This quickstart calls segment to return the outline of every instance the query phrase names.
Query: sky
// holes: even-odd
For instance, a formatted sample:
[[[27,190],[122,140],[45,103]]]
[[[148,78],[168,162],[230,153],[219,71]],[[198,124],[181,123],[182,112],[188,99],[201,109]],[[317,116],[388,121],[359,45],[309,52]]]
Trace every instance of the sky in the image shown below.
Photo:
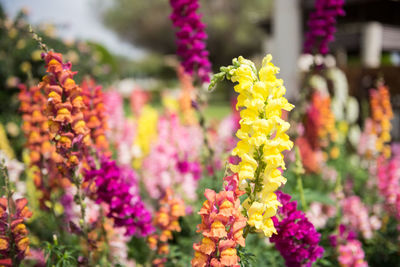
[[[0,2],[9,16],[14,17],[22,7],[26,7],[29,12],[28,19],[33,25],[41,23],[54,23],[57,27],[57,34],[61,37],[67,39],[72,39],[89,40],[101,43],[111,51],[116,54],[123,55],[132,59],[139,59],[145,55],[145,51],[126,42],[121,41],[115,33],[108,29],[103,25],[94,8],[103,2],[97,0],[0,0]]]

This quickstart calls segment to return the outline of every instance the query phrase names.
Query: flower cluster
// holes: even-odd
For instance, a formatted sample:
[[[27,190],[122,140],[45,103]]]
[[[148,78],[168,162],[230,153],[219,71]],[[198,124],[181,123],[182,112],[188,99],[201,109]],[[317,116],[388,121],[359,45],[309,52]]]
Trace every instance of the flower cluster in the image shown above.
[[[134,143],[133,137],[135,134],[135,126],[133,121],[129,120],[125,117],[123,103],[123,98],[120,93],[114,90],[110,90],[104,93],[104,104],[108,118],[107,122],[108,128],[106,134],[107,139],[117,155],[117,162],[124,165],[128,165],[132,163],[133,154],[132,147],[133,141]]]
[[[339,231],[338,235],[334,235],[330,236],[330,241],[332,246],[336,247],[338,255],[338,259],[340,266],[353,267],[368,267],[368,263],[364,260],[365,254],[362,248],[362,245],[360,241],[356,239],[356,235],[352,232],[347,231],[346,227],[342,225],[339,226]]]
[[[99,170],[88,170],[85,175],[85,181],[91,183],[95,183],[94,195],[97,203],[103,203],[108,205],[107,217],[112,218],[116,227],[125,227],[126,231],[125,235],[132,235],[145,236],[151,233],[153,230],[151,223],[151,214],[145,207],[138,192],[138,188],[135,173],[130,169],[126,167],[124,168],[117,166],[116,162],[106,158],[102,158]]]
[[[365,254],[362,248],[362,245],[360,241],[356,239],[352,239],[354,240],[349,240],[347,243],[339,245],[338,251],[339,255],[338,260],[341,266],[358,267],[367,267],[368,263],[364,260]]]
[[[187,200],[196,200],[196,190],[198,181],[201,177],[201,170],[199,160],[198,161],[202,145],[202,133],[200,128],[195,126],[184,126],[179,121],[179,117],[173,113],[160,118],[158,122],[158,140],[151,148],[150,154],[143,160],[143,182],[149,194],[153,198],[158,198],[163,195],[165,190],[169,187],[174,188],[176,194]]]
[[[297,147],[299,147],[302,163],[306,171],[312,173],[318,173],[321,169],[321,163],[320,161],[321,157],[318,157],[318,152],[314,151],[311,145],[306,137],[301,136],[296,139],[295,143]]]
[[[392,127],[390,121],[393,117],[393,113],[392,108],[390,101],[390,94],[388,89],[385,85],[380,85],[377,90],[373,89],[370,90],[370,103],[372,119],[374,122],[372,130],[377,137],[376,142],[376,151],[383,154],[386,158],[389,158],[391,153],[390,146],[388,143],[391,139],[390,132]]]
[[[57,153],[55,148],[51,143],[49,132],[48,118],[44,114],[45,112],[47,100],[39,87],[35,86],[28,88],[24,85],[20,84],[20,88],[19,99],[21,103],[20,106],[20,111],[22,112],[23,124],[22,129],[26,138],[26,142],[25,146],[29,151],[29,157],[30,173],[32,174],[34,183],[37,189],[40,190],[42,195],[40,201],[42,209],[44,206],[44,202],[50,199],[51,189],[58,187],[60,182],[65,185],[69,185],[58,171],[57,165],[62,162],[62,157]],[[43,174],[46,169],[47,175]]]
[[[395,157],[389,160],[385,160],[383,157],[379,157],[377,164],[377,185],[380,193],[384,198],[385,203],[385,207],[390,213],[395,215],[400,220],[400,168],[399,159]]]
[[[63,158],[64,162],[63,171],[73,168],[78,165],[83,153],[82,148],[90,144],[90,139],[89,130],[84,120],[83,110],[86,108],[82,96],[82,90],[75,82],[73,78],[76,73],[71,71],[71,63],[63,63],[62,55],[51,51],[43,55],[46,63],[47,75],[43,77],[42,81],[39,85],[39,88],[44,90],[47,95],[47,101],[46,113],[49,119],[48,124],[49,128],[50,138],[54,140],[56,144],[57,151]]]
[[[106,138],[107,124],[107,119],[106,110],[104,104],[104,98],[103,93],[100,86],[97,86],[93,80],[84,80],[81,85],[82,91],[83,101],[87,108],[88,109],[83,110],[84,118],[87,126],[90,130],[90,135],[95,148],[102,154],[106,156],[111,156],[108,142]]]
[[[169,251],[168,241],[172,239],[173,232],[180,232],[181,230],[179,223],[179,218],[185,215],[185,207],[184,203],[181,199],[174,197],[174,194],[171,188],[169,188],[165,191],[165,195],[160,201],[160,207],[155,216],[154,221],[154,225],[160,232],[160,234],[156,234],[149,236],[148,241],[150,248],[154,250],[157,249],[157,253],[160,257],[154,260],[153,263],[154,266],[163,266],[166,260],[166,255],[168,255]]]
[[[306,213],[306,216],[309,220],[317,229],[325,227],[325,226],[330,218],[334,217],[336,213],[336,208],[333,206],[327,204],[323,204],[319,202],[312,202],[309,206],[309,208]]]
[[[239,258],[236,249],[237,245],[245,247],[245,240],[243,236],[243,229],[246,225],[246,218],[240,213],[240,202],[239,198],[244,192],[238,189],[239,180],[237,174],[224,178],[224,190],[217,193],[211,189],[206,189],[205,194],[206,199],[199,213],[203,221],[198,226],[198,232],[202,232],[203,237],[201,241],[193,245],[195,252],[194,257],[191,262],[193,267],[218,266],[239,266]]]
[[[309,16],[308,24],[309,30],[306,34],[304,48],[304,53],[311,53],[315,52],[326,55],[329,51],[329,43],[334,40],[334,34],[336,30],[335,26],[337,17],[346,15],[343,9],[344,4],[345,0],[315,0],[315,9]]]
[[[284,193],[277,191],[278,200],[281,202],[282,206],[278,211],[279,220],[278,217],[273,217],[273,221],[277,231],[277,234],[271,236],[270,240],[280,252],[286,263],[286,266],[292,267],[299,266],[311,266],[318,258],[322,257],[324,250],[319,244],[320,239],[320,235],[316,230],[312,223],[308,220],[303,212],[297,209],[297,201],[290,201],[291,197]]]
[[[342,219],[344,224],[349,227],[352,231],[360,231],[365,239],[370,239],[373,235],[373,230],[375,230],[376,226],[380,226],[379,220],[374,216],[370,217],[369,213],[367,208],[358,196],[351,196],[342,200],[343,217]],[[378,223],[374,222],[378,221]]]
[[[17,199],[15,202],[10,198],[0,198],[0,254],[3,258],[1,264],[8,266],[18,265],[17,263],[29,254],[29,244],[28,231],[24,223],[24,220],[29,218],[32,216],[32,212],[28,209],[27,205],[28,201],[24,198]],[[5,265],[7,261],[9,265]]]
[[[324,96],[318,92],[314,92],[312,95],[311,104],[307,111],[306,123],[305,126],[305,135],[310,143],[313,149],[315,150],[321,147],[327,147],[330,141],[335,141],[337,137],[337,134],[335,126],[335,119],[334,115],[331,110],[331,100],[329,96]]]
[[[221,68],[222,72],[216,75],[214,79],[220,79],[226,77],[233,82],[239,83],[233,87],[239,94],[236,107],[240,110],[240,128],[235,135],[241,140],[231,154],[240,157],[240,162],[236,165],[231,165],[230,169],[239,176],[241,190],[246,190],[248,198],[243,203],[249,226],[253,227],[258,231],[263,231],[267,238],[276,232],[271,217],[275,215],[279,204],[274,191],[282,184],[286,182],[279,168],[286,169],[282,151],[291,149],[293,145],[285,131],[289,130],[290,124],[281,118],[283,110],[289,111],[294,107],[284,96],[286,90],[281,79],[277,79],[275,75],[279,73],[279,68],[273,65],[271,55],[267,55],[263,60],[261,69],[257,72],[254,63],[241,57],[233,60],[233,66]]]
[[[205,25],[201,21],[201,15],[197,13],[199,6],[198,0],[170,0],[170,4],[173,10],[170,17],[174,26],[179,30],[176,32],[177,42],[177,53],[182,59],[182,65],[187,73],[191,74],[195,73],[197,75],[201,82],[209,82],[209,77],[211,70],[211,64],[208,58],[209,53],[206,49],[205,39],[207,39],[207,35],[205,32]]]

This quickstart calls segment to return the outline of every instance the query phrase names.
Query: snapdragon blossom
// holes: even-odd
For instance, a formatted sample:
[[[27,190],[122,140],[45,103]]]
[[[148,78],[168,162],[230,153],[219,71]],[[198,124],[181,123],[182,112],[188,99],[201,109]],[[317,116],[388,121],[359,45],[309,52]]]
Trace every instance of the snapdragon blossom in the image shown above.
[[[18,97],[20,101],[20,110],[22,114],[23,122],[22,129],[26,138],[25,146],[29,151],[29,173],[32,177],[35,187],[42,193],[39,200],[41,209],[47,209],[45,202],[50,200],[53,191],[60,187],[68,186],[69,183],[58,170],[57,166],[64,161],[59,152],[58,154],[55,147],[51,142],[51,137],[49,131],[49,122],[46,113],[47,99],[40,87],[36,86],[28,87],[22,84],[19,87],[20,91]]]
[[[81,85],[82,90],[83,100],[88,109],[83,110],[85,121],[87,126],[90,130],[90,134],[93,144],[97,151],[101,153],[106,156],[111,156],[107,139],[105,135],[108,128],[107,124],[107,120],[106,109],[104,103],[104,96],[102,91],[101,86],[96,85],[95,81],[91,79],[88,80],[84,80]]]
[[[180,232],[181,228],[179,222],[179,218],[185,215],[185,205],[182,199],[175,196],[173,191],[171,188],[167,188],[164,197],[159,201],[160,207],[158,211],[156,212],[154,222],[155,227],[159,230],[160,233],[149,236],[148,243],[151,249],[156,251],[158,257],[153,260],[153,266],[164,266],[164,264],[167,260],[166,256],[169,254],[169,246],[168,242],[173,239],[173,232]]]
[[[84,120],[83,111],[86,107],[83,101],[82,90],[75,82],[73,78],[76,72],[71,71],[71,63],[64,63],[61,54],[50,51],[43,55],[46,65],[46,69],[47,75],[43,77],[42,81],[39,85],[39,88],[44,90],[47,96],[46,114],[48,118],[48,123],[50,138],[55,142],[57,151],[63,158],[63,164],[62,169],[63,173],[72,170],[78,165],[84,154],[84,148],[89,146],[91,142],[88,128]]]
[[[382,156],[378,158],[377,165],[377,185],[380,193],[384,199],[385,208],[390,214],[395,216],[400,221],[400,166],[398,157],[394,157],[389,160],[385,160]]]
[[[320,239],[320,235],[316,230],[313,224],[306,218],[305,213],[297,209],[297,201],[290,201],[291,197],[284,193],[277,191],[276,193],[282,205],[278,211],[279,218],[275,217],[272,218],[277,231],[277,235],[273,235],[270,239],[285,260],[286,266],[290,267],[311,266],[318,258],[322,257],[324,250],[319,244]]]
[[[282,151],[291,149],[293,145],[285,131],[289,130],[290,124],[281,118],[283,110],[289,111],[294,107],[284,96],[286,89],[283,85],[283,80],[275,78],[280,69],[272,64],[272,55],[267,55],[263,60],[261,69],[257,72],[254,63],[241,57],[233,60],[233,66],[221,67],[222,72],[215,75],[210,86],[215,85],[215,81],[221,80],[225,77],[233,82],[237,82],[233,89],[239,93],[236,109],[240,109],[240,128],[235,135],[241,140],[231,154],[240,158],[240,163],[230,165],[231,172],[238,174],[240,188],[246,191],[248,197],[242,204],[248,219],[248,225],[258,231],[262,231],[268,237],[277,232],[271,219],[275,214],[280,204],[274,192],[287,180],[283,177],[279,168],[286,169]]]
[[[246,225],[246,219],[240,212],[240,197],[244,192],[238,189],[239,180],[237,174],[224,178],[224,190],[218,193],[207,188],[204,195],[207,199],[199,212],[203,221],[198,226],[198,232],[202,233],[203,237],[201,241],[193,245],[195,252],[194,257],[191,262],[193,267],[218,266],[239,266],[239,259],[236,248],[239,245],[245,247],[245,240],[243,236],[243,229]]]
[[[125,227],[126,231],[126,235],[146,236],[154,230],[151,224],[151,215],[144,205],[139,194],[137,182],[134,171],[126,167],[119,167],[116,162],[103,157],[101,161],[100,169],[96,170],[88,170],[85,175],[85,181],[92,182],[97,186],[94,190],[94,197],[97,203],[103,203],[108,205],[107,217],[112,218],[116,227]]]
[[[331,245],[337,250],[338,255],[338,259],[340,266],[357,267],[368,267],[368,263],[365,260],[365,254],[360,241],[356,239],[356,234],[353,232],[348,230],[344,225],[339,225],[338,235],[332,235],[329,237]]]
[[[170,0],[170,4],[173,10],[170,17],[174,25],[178,30],[176,33],[177,53],[182,59],[182,65],[187,73],[193,75],[194,72],[197,75],[201,82],[209,82],[209,77],[211,70],[211,64],[208,58],[209,53],[206,49],[205,39],[207,39],[207,35],[205,32],[205,24],[201,22],[201,15],[197,13],[199,6],[198,0]]]
[[[1,257],[0,264],[2,266],[18,266],[17,262],[29,255],[29,245],[28,230],[24,222],[24,221],[32,216],[32,213],[27,206],[28,202],[26,198],[21,198],[14,201],[10,197],[9,199],[2,197],[0,199],[0,253]]]
[[[310,30],[306,33],[306,40],[304,46],[304,53],[311,53],[315,52],[326,55],[329,51],[329,43],[334,40],[334,34],[336,31],[336,21],[338,16],[344,16],[345,14],[343,8],[344,4],[344,0],[315,0],[315,10],[309,15],[309,19],[307,24]]]
[[[350,196],[342,200],[341,204],[343,209],[343,217],[342,219],[344,224],[349,227],[352,231],[360,231],[365,239],[370,239],[373,235],[373,231],[380,227],[380,221],[374,216],[369,216],[368,208],[364,204],[359,197],[354,195],[355,196]],[[372,223],[376,221],[378,223]]]
[[[387,158],[389,158],[391,154],[391,149],[389,143],[391,141],[391,137],[390,132],[392,128],[391,121],[393,118],[393,112],[390,100],[390,93],[388,88],[382,84],[378,86],[378,89],[370,89],[370,99],[371,117],[374,123],[372,129],[373,133],[377,136],[375,147],[376,151],[383,154]]]
[[[160,118],[158,122],[158,138],[156,143],[152,146],[149,154],[143,161],[143,182],[151,198],[160,198],[168,187],[174,188],[176,194],[186,200],[195,200],[198,181],[201,177],[201,168],[199,160],[203,140],[201,129],[197,126],[185,126],[180,123],[179,118],[176,114],[170,114]]]

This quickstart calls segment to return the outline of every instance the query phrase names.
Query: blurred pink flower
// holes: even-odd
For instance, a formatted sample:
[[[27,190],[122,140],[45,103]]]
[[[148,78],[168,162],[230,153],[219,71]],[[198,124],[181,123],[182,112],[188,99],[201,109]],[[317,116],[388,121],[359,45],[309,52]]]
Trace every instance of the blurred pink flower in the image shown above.
[[[184,199],[195,200],[196,196],[197,182],[202,173],[199,158],[203,142],[202,131],[198,126],[185,126],[180,123],[177,114],[171,114],[160,118],[158,125],[158,139],[151,149],[150,154],[143,160],[143,171],[142,180],[151,198],[159,198],[168,187],[174,188],[175,192]]]
[[[365,204],[361,200],[358,196],[351,196],[342,200],[341,204],[343,211],[342,223],[349,227],[350,230],[354,231],[361,232],[365,239],[370,239],[373,235],[373,231],[379,229],[381,225],[380,223],[377,223],[377,216],[370,216],[367,208]]]
[[[325,204],[318,202],[312,202],[309,207],[308,212],[307,210],[306,215],[310,222],[317,228],[323,228],[326,224],[329,218],[332,218],[336,213],[336,208],[333,206]]]

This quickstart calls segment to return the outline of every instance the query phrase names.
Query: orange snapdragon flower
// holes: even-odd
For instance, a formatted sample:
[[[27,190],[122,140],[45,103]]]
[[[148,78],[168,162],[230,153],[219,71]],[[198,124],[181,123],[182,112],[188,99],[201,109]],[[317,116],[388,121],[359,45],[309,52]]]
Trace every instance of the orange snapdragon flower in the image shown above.
[[[236,248],[239,245],[245,247],[245,240],[243,236],[243,229],[246,225],[246,219],[239,210],[240,204],[239,196],[245,192],[239,190],[238,185],[238,175],[235,174],[224,178],[225,183],[224,190],[218,193],[210,189],[206,189],[205,194],[206,200],[198,213],[202,218],[202,222],[198,226],[198,232],[202,232],[203,238],[200,242],[193,245],[195,252],[194,257],[191,262],[193,266],[197,267],[214,266],[239,266],[239,259]]]
[[[186,215],[184,201],[175,197],[172,188],[167,188],[165,195],[160,201],[160,207],[154,218],[154,224],[158,230],[158,234],[150,235],[147,240],[149,247],[153,250],[157,251],[157,258],[153,260],[153,266],[163,267],[167,259],[166,257],[169,253],[169,247],[168,242],[173,239],[173,232],[180,232],[181,228],[179,224],[179,218]]]
[[[376,139],[375,148],[378,153],[382,153],[386,158],[390,158],[391,152],[390,145],[388,144],[391,140],[390,132],[392,127],[390,122],[393,117],[393,113],[391,104],[390,99],[390,94],[388,88],[382,84],[380,84],[377,89],[370,89],[370,100],[371,116],[373,121],[372,128],[372,134],[376,135]]]
[[[84,148],[89,146],[90,142],[90,131],[85,122],[83,112],[86,107],[83,102],[82,93],[82,89],[77,85],[73,79],[76,72],[71,72],[71,63],[64,63],[61,54],[50,51],[43,56],[46,63],[47,75],[43,77],[42,81],[39,85],[39,88],[44,90],[47,96],[47,104],[45,112],[47,116],[48,120],[50,136],[56,144],[57,152],[63,157],[62,166],[62,170],[65,172],[74,168],[79,162],[84,152]]]
[[[196,121],[194,110],[192,106],[192,101],[195,93],[195,89],[193,85],[192,77],[184,71],[184,69],[180,64],[177,68],[177,72],[178,78],[180,82],[181,88],[181,94],[179,99],[180,109],[183,115],[183,120],[185,124],[193,125]]]
[[[3,259],[8,260],[13,265],[22,260],[25,256],[29,255],[29,244],[28,231],[24,223],[24,220],[29,218],[32,216],[32,212],[27,208],[28,201],[24,198],[17,199],[15,202],[11,199],[12,203],[11,204],[7,198],[2,197],[0,200],[0,223],[3,227],[0,227],[0,254]],[[10,209],[11,205],[13,208]]]
[[[337,137],[337,134],[335,126],[335,119],[334,115],[331,110],[331,100],[329,96],[324,96],[318,92],[313,92],[311,100],[311,105],[307,111],[307,115],[305,127],[305,134],[311,145],[314,150],[321,147],[327,147],[330,141],[336,141]]]
[[[23,83],[19,87],[20,91],[18,97],[20,101],[20,109],[23,121],[22,129],[26,138],[25,146],[29,151],[29,164],[35,186],[42,194],[40,198],[40,208],[45,209],[45,202],[50,199],[51,192],[56,188],[60,186],[60,182],[62,179],[62,175],[57,171],[57,166],[62,160],[61,156],[56,152],[56,148],[51,143],[51,137],[49,133],[49,124],[48,119],[45,113],[47,106],[47,100],[41,88],[37,86],[26,87]],[[51,128],[57,128],[58,123],[51,124]],[[44,169],[48,170],[48,175],[42,174]]]
[[[111,152],[109,146],[106,136],[106,132],[108,128],[107,123],[107,119],[106,110],[104,104],[104,96],[100,86],[96,85],[94,80],[89,79],[83,81],[81,85],[82,91],[82,96],[79,96],[74,100],[89,108],[83,110],[84,118],[86,125],[90,130],[90,135],[93,143],[96,149],[102,154],[106,156],[111,156]]]

